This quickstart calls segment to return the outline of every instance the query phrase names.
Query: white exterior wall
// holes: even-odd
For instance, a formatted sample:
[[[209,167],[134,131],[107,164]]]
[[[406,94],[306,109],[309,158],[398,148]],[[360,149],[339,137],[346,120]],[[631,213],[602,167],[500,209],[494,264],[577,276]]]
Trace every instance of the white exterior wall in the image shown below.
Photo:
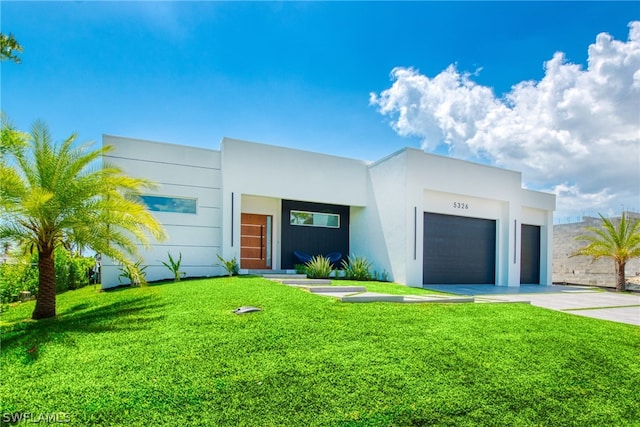
[[[171,278],[171,272],[159,262],[166,260],[168,251],[176,257],[180,251],[183,256],[183,270],[190,276],[213,276],[225,274],[217,265],[217,256],[240,259],[240,232],[241,212],[273,215],[273,269],[280,269],[282,208],[282,199],[350,206],[350,253],[368,258],[379,273],[387,272],[392,280],[412,286],[423,286],[423,220],[425,212],[496,220],[496,285],[518,287],[520,276],[520,224],[540,225],[541,229],[541,284],[551,284],[552,213],[555,207],[555,195],[521,189],[521,173],[429,154],[417,149],[404,149],[372,164],[363,161],[225,138],[218,151],[109,136],[104,136],[104,142],[117,148],[103,160],[118,164],[130,175],[143,177],[159,183],[158,189],[149,194],[197,198],[197,215],[153,212],[169,233],[168,242],[154,243],[149,251],[143,252],[148,280]],[[103,271],[103,287],[117,286],[118,268],[105,260]],[[469,207],[460,209],[456,203]]]
[[[221,143],[223,188],[223,225],[225,229],[223,236],[224,258],[239,257],[240,245],[240,221],[242,212],[250,213],[269,214],[276,211],[273,200],[279,201],[283,199],[352,206],[366,206],[367,163],[363,161],[232,139],[225,137]],[[273,201],[261,207],[258,199],[245,196],[259,196],[263,200],[270,199]],[[278,249],[277,261],[274,257],[274,269],[280,266],[280,254]],[[274,225],[277,221],[278,233],[273,236],[279,238],[280,221],[274,217]],[[229,203],[233,198],[234,206]]]
[[[406,190],[407,186],[406,165],[406,153],[402,151],[397,153],[371,165],[368,170],[367,201],[366,208],[360,209],[352,209],[351,228],[351,253],[364,257],[373,262],[375,269],[380,272],[387,271],[390,279],[400,283],[406,283],[407,274],[405,261],[407,252],[407,215]]]
[[[220,151],[104,135],[102,145],[110,145],[115,148],[103,158],[103,162],[117,164],[127,175],[148,179],[158,184],[157,188],[144,194],[163,196],[197,198],[197,214],[163,212],[151,212],[162,223],[168,235],[168,239],[164,242],[152,241],[149,249],[140,248],[147,280],[151,281],[172,278],[172,274],[160,261],[168,261],[168,251],[176,260],[182,254],[181,271],[192,277],[211,276],[223,274],[221,268],[215,266],[221,246],[221,184]],[[119,267],[110,259],[103,259],[102,278],[103,289],[118,285]]]
[[[549,269],[550,261],[549,232],[552,228],[552,212],[555,206],[555,199],[553,195],[528,191],[521,188],[521,173],[425,153],[415,149],[405,149],[371,166],[370,171],[373,197],[368,207],[377,212],[370,212],[369,224],[373,225],[377,217],[381,226],[386,256],[379,260],[383,265],[388,261],[394,280],[412,286],[422,286],[423,276],[423,216],[426,212],[496,220],[496,284],[503,286],[520,286],[520,230],[523,202],[535,207],[537,214],[535,225],[542,225],[541,248],[541,284],[552,284]],[[533,213],[530,209],[528,220],[531,225]],[[469,208],[460,209],[456,203]],[[372,248],[378,248],[378,244],[372,244]]]
[[[221,144],[223,175],[225,193],[232,191],[239,193],[284,199],[343,205],[365,206],[366,202],[365,192],[367,176],[366,162],[357,160],[243,141],[228,138],[224,138]]]
[[[496,220],[496,285],[519,284],[519,263],[517,278],[514,272],[515,266],[509,260],[511,255],[513,234],[511,224],[519,206],[519,198],[521,187],[521,175],[516,172],[425,153],[421,150],[409,149],[411,172],[409,179],[413,186],[410,192],[409,203],[418,207],[419,217],[417,233],[418,241],[418,257],[411,265],[411,273],[407,284],[421,287],[423,278],[423,212]],[[459,209],[457,203],[465,207]]]

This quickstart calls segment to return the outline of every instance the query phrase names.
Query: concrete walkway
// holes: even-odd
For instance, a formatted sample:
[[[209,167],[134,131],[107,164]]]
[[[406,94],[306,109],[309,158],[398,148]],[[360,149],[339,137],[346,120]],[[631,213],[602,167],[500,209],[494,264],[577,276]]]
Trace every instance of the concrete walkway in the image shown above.
[[[339,286],[331,285],[331,281],[326,279],[308,279],[305,275],[287,274],[263,274],[263,277],[292,287],[300,288],[315,294],[337,298],[343,302],[355,303],[378,302],[419,303],[453,303],[474,302],[474,298],[469,296],[447,295],[436,294],[432,295],[401,295],[367,292],[366,288],[362,286]]]
[[[454,295],[435,294],[431,295],[398,295],[368,292],[361,286],[332,286],[328,280],[307,279],[304,275],[286,275],[278,276],[265,274],[264,277],[290,286],[301,288],[315,294],[333,297],[345,302],[357,303],[372,302],[421,303],[462,303],[466,302],[487,303],[527,303],[540,307],[572,314],[640,326],[640,294],[618,293],[603,291],[589,287],[567,286],[541,286],[537,285],[513,287],[507,287],[488,285],[445,285],[425,286],[425,288],[449,293]]]

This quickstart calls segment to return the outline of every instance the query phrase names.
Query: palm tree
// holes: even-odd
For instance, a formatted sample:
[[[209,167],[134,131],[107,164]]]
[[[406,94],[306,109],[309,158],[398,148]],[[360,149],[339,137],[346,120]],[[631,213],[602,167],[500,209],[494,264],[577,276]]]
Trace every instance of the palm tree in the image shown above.
[[[592,258],[592,262],[601,258],[610,258],[615,261],[617,272],[616,291],[625,291],[625,268],[626,264],[630,259],[640,257],[640,219],[629,220],[623,211],[620,220],[615,222],[600,215],[602,222],[601,227],[588,227],[587,230],[593,233],[576,237],[576,240],[587,241],[587,245],[577,250],[572,256],[588,256]]]
[[[119,169],[107,164],[100,166],[99,161],[103,155],[112,149],[108,145],[95,150],[88,144],[75,145],[76,133],[59,144],[53,144],[47,125],[39,121],[34,124],[26,142],[26,146],[6,151],[0,164],[0,210],[3,219],[0,223],[0,238],[10,238],[38,253],[39,287],[36,304],[32,318],[41,319],[55,316],[56,310],[54,251],[56,247],[71,242],[81,247],[87,247],[112,258],[129,268],[136,268],[131,258],[138,259],[137,242],[147,247],[151,236],[160,240],[166,237],[162,227],[137,198],[141,190],[153,187],[149,181],[127,176]]]
[[[23,47],[22,47],[11,33],[9,34],[0,33],[0,61],[9,60],[19,64],[21,61],[17,54],[23,51]]]

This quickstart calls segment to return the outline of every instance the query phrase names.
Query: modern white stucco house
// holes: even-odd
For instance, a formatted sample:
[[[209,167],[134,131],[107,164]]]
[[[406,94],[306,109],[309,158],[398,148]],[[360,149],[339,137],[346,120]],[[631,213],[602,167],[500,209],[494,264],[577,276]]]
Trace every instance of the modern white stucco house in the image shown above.
[[[338,251],[345,257],[352,254],[366,257],[378,272],[385,271],[392,280],[412,286],[427,284],[494,284],[500,286],[518,286],[522,284],[552,284],[551,273],[554,195],[522,189],[521,173],[430,154],[408,147],[373,163],[364,161],[226,138],[222,140],[219,151],[105,135],[102,143],[116,147],[104,160],[122,167],[126,173],[156,181],[160,186],[143,198],[169,234],[169,239],[142,252],[148,280],[170,279],[171,273],[162,264],[169,252],[175,257],[182,253],[182,270],[191,277],[224,275],[216,257],[238,258],[241,269],[292,269],[298,261],[293,251],[315,255]],[[105,288],[118,285],[119,268],[106,260],[103,264],[102,281]]]

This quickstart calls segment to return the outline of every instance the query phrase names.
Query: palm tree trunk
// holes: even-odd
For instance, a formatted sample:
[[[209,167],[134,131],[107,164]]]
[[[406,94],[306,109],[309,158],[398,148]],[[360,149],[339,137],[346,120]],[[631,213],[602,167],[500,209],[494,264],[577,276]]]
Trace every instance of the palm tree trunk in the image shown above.
[[[37,320],[56,316],[56,297],[55,274],[55,267],[53,253],[53,248],[47,248],[40,251],[38,260],[39,280],[39,288],[37,296],[36,305],[31,318]]]
[[[625,269],[626,263],[623,262],[618,264],[617,273],[616,291],[625,291],[626,289],[626,284]]]

